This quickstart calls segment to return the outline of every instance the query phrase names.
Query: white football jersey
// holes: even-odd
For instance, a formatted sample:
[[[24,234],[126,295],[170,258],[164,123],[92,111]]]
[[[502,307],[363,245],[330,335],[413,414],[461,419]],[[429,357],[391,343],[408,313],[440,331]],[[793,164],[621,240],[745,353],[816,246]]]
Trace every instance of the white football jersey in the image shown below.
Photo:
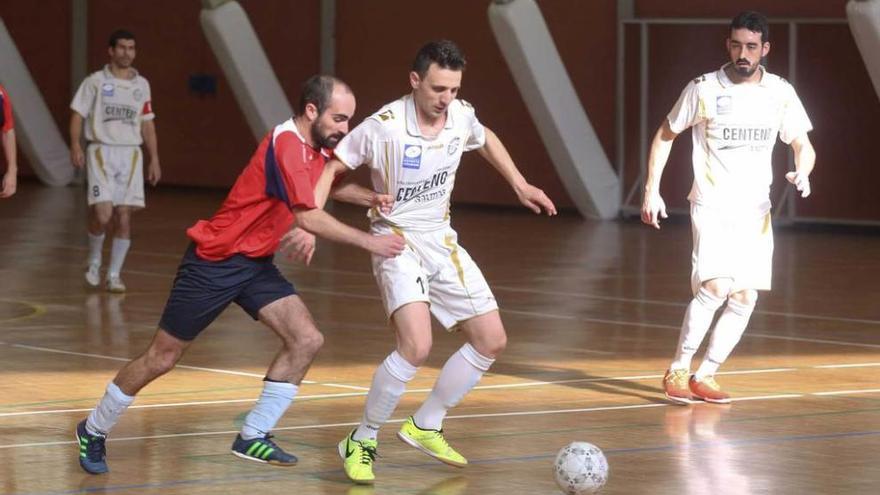
[[[133,79],[117,79],[111,73],[108,65],[102,70],[94,72],[83,81],[71,103],[71,109],[80,114],[85,120],[85,137],[87,141],[110,145],[142,145],[141,125],[143,121],[152,120],[155,116],[152,110],[149,82],[135,71]]]
[[[692,126],[694,182],[688,198],[693,203],[720,208],[741,210],[763,214],[770,210],[769,192],[772,179],[771,156],[778,135],[786,144],[812,130],[812,125],[793,87],[784,79],[768,72],[761,66],[761,82],[734,84],[723,71],[726,66],[714,72],[705,74],[695,79],[686,86],[667,118],[672,132],[679,133]]]
[[[462,100],[455,100],[448,106],[445,126],[436,138],[427,138],[422,135],[416,117],[416,111],[412,96],[408,95],[385,106],[364,121],[339,142],[334,151],[335,157],[352,169],[369,164],[374,191],[391,195],[394,199],[393,209],[387,216],[376,209],[370,211],[370,220],[403,230],[432,231],[449,225],[449,204],[456,174],[463,152],[481,148],[485,142],[485,129],[477,119],[472,106]]]

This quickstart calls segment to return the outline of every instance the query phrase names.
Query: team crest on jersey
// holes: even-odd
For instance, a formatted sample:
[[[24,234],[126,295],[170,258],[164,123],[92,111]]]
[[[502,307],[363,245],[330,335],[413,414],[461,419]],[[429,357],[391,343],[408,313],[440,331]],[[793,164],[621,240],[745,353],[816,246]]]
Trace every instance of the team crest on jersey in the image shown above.
[[[115,91],[115,87],[113,83],[103,83],[102,88],[102,96],[106,97],[110,97],[114,96]]]
[[[728,95],[722,95],[716,97],[716,106],[717,114],[720,115],[729,114],[732,110],[732,97]]]
[[[459,137],[454,137],[450,142],[447,147],[447,152],[450,156],[455,154],[458,149],[460,142],[461,141]]]
[[[132,94],[132,95],[135,101],[141,101],[143,98],[143,91],[139,88],[135,88]]]
[[[416,169],[420,168],[422,153],[422,149],[421,145],[416,145],[406,144],[404,148],[404,155],[402,163],[403,168]]]

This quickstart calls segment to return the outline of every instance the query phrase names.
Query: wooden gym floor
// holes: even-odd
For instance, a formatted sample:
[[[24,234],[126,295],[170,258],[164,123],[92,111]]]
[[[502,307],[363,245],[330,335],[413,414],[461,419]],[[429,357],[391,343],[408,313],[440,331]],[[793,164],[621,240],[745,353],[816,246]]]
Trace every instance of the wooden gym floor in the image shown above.
[[[763,295],[747,332],[718,379],[736,398],[731,406],[666,404],[658,385],[676,344],[679,323],[689,296],[690,231],[685,219],[667,222],[659,232],[634,222],[590,223],[569,214],[550,219],[518,211],[458,207],[452,215],[462,243],[482,267],[499,300],[510,341],[507,352],[444,424],[450,442],[472,462],[463,471],[443,465],[401,444],[394,435],[399,422],[423,401],[445,359],[460,345],[460,337],[437,330],[432,358],[410,385],[394,418],[381,433],[376,487],[355,487],[345,479],[335,446],[359,418],[373,369],[393,348],[365,252],[320,242],[313,267],[305,269],[280,260],[279,264],[301,292],[327,339],[297,399],[276,430],[279,444],[301,457],[298,467],[279,468],[245,462],[229,454],[230,443],[261,387],[261,378],[277,344],[273,334],[232,306],[198,339],[176,370],[144,389],[108,441],[109,475],[91,476],[79,470],[73,432],[123,362],[142,352],[153,334],[179,259],[188,243],[183,230],[218,207],[223,193],[162,188],[149,192],[149,207],[134,217],[134,243],[123,274],[130,291],[122,297],[85,289],[82,279],[85,250],[85,199],[78,188],[49,189],[25,182],[17,195],[0,206],[0,492],[20,494],[128,493],[477,494],[557,494],[551,467],[556,451],[571,440],[589,441],[603,448],[612,468],[605,494],[873,494],[880,485],[880,240],[879,234],[776,229],[774,291]],[[339,217],[364,227],[362,211],[337,207]]]

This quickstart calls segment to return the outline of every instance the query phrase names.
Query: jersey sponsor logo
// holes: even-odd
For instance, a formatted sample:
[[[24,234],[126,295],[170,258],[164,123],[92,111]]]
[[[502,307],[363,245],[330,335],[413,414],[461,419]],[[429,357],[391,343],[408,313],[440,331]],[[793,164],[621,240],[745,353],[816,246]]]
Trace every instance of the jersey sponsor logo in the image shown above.
[[[775,130],[772,128],[751,128],[723,127],[721,130],[721,137],[725,144],[717,149],[723,151],[741,150],[755,152],[761,152],[766,150],[771,147],[775,138]]]
[[[113,97],[115,92],[115,85],[112,83],[108,82],[102,84],[102,96],[107,97]]]
[[[766,141],[772,139],[773,129],[771,128],[751,128],[729,127],[724,127],[722,130],[722,139],[726,141],[747,141],[751,142],[760,141]]]
[[[421,145],[415,145],[407,144],[404,148],[404,155],[402,163],[403,168],[416,169],[420,168],[422,153],[422,149]]]
[[[448,171],[443,171],[434,174],[431,178],[426,180],[417,182],[410,186],[406,187],[401,187],[397,190],[396,201],[398,204],[413,200],[420,202],[441,197],[446,193],[445,184],[449,175]]]
[[[732,97],[728,95],[722,95],[716,97],[716,109],[718,115],[723,115],[728,114],[732,112]]]
[[[137,116],[137,110],[128,106],[122,105],[105,105],[104,108],[103,122],[122,121],[127,124],[134,124],[135,119]]]
[[[450,156],[455,154],[458,149],[460,145],[461,139],[458,137],[454,137],[450,142],[447,147],[447,152]]]

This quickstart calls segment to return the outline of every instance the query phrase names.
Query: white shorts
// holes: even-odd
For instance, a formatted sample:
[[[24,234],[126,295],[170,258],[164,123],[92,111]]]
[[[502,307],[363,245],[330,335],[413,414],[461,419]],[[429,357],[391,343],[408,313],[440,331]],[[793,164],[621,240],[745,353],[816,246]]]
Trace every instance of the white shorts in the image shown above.
[[[405,233],[406,247],[402,254],[394,258],[372,257],[373,270],[388,317],[405,304],[416,302],[426,302],[430,304],[430,311],[447,330],[453,330],[463,321],[499,309],[496,301],[482,273],[468,253],[457,242],[457,233],[450,228],[429,232],[409,232]],[[372,230],[376,234],[392,233],[391,229],[383,225],[375,225]]]
[[[749,289],[760,290],[771,290],[772,271],[773,237],[770,212],[763,214],[733,214],[704,206],[691,204],[691,213],[693,240],[692,269],[691,281],[693,293],[697,293],[702,283],[715,278],[729,278],[733,280],[733,291]]]
[[[88,205],[105,202],[110,202],[115,206],[129,206],[140,208],[145,207],[143,177],[143,156],[139,146],[115,146],[92,143],[86,149],[87,163],[88,191]]]

